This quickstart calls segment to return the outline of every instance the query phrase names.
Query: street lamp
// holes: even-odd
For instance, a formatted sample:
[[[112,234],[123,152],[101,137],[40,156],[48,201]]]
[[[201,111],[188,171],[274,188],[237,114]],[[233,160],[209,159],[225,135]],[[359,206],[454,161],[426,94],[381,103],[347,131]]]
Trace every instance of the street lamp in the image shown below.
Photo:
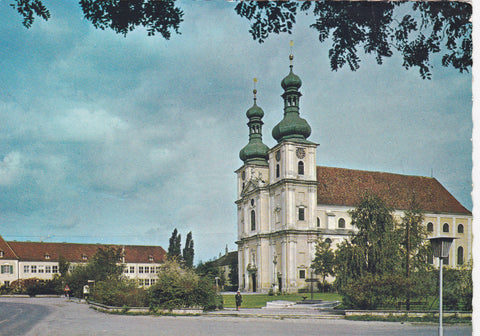
[[[443,295],[442,291],[443,273],[443,258],[448,258],[450,248],[453,241],[457,237],[445,236],[439,236],[435,237],[427,238],[431,241],[434,257],[439,257],[439,268],[440,266],[439,275],[439,330],[438,335],[443,336],[443,327],[442,323],[443,307],[442,297]]]

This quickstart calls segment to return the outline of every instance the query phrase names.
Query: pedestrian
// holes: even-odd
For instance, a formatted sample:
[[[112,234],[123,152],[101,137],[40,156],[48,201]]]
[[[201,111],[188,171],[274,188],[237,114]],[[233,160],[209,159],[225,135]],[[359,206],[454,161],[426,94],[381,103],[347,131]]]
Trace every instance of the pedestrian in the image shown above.
[[[69,299],[69,295],[70,289],[68,285],[66,285],[64,290],[65,294],[65,296],[68,300]]]
[[[242,301],[242,297],[239,290],[238,289],[236,296],[235,294],[236,310],[238,311],[240,306],[241,306]]]

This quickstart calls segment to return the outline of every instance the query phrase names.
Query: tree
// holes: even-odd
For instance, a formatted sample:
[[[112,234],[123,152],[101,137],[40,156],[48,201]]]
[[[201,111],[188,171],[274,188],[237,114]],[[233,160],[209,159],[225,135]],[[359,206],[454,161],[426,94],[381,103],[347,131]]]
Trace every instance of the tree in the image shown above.
[[[405,278],[409,279],[412,271],[418,270],[421,266],[423,270],[428,264],[426,263],[427,249],[426,241],[427,235],[426,229],[423,224],[424,216],[414,195],[412,197],[410,207],[405,213],[401,221],[399,230],[402,241],[401,244],[402,247],[401,252],[404,257],[404,262]],[[407,291],[406,304],[406,310],[410,310],[410,291]]]
[[[183,250],[183,259],[185,263],[185,266],[190,268],[193,267],[194,253],[194,242],[192,238],[192,232],[190,231],[187,235],[184,249]]]
[[[315,271],[315,273],[322,276],[322,288],[325,292],[326,280],[326,276],[334,276],[334,258],[335,256],[333,251],[331,248],[331,244],[328,240],[318,239],[316,245],[315,257],[312,263],[312,267]]]
[[[65,278],[67,274],[70,267],[70,263],[68,262],[64,256],[61,255],[60,254],[58,264],[59,262],[59,272],[62,278]]]
[[[168,249],[167,256],[170,259],[176,258],[177,259],[181,258],[181,236],[178,232],[176,228],[175,228],[169,241],[169,245]]]
[[[250,21],[250,32],[253,38],[261,43],[271,34],[292,33],[297,14],[301,12],[313,14],[315,21],[309,26],[318,31],[319,42],[324,43],[331,38],[332,46],[329,51],[331,69],[335,71],[347,64],[353,72],[360,67],[360,48],[367,54],[374,54],[377,64],[382,64],[384,59],[398,52],[403,58],[403,66],[407,69],[414,67],[419,69],[420,76],[425,79],[431,79],[431,55],[443,52],[442,65],[453,67],[461,72],[468,71],[472,65],[472,24],[471,20],[472,6],[464,0],[460,1],[399,2],[357,1],[324,1],[240,1],[235,8],[236,13]],[[175,1],[141,0],[80,0],[79,2],[85,17],[98,29],[111,29],[117,33],[125,35],[137,27],[145,27],[149,36],[159,33],[166,39],[170,38],[172,31],[178,33],[180,24],[183,20],[183,11],[175,6]],[[11,6],[23,17],[23,23],[28,29],[33,23],[36,16],[48,21],[51,14],[41,0],[12,0]]]
[[[230,273],[229,271],[228,278],[231,292],[232,291],[236,291],[238,287],[239,283],[238,282],[238,259],[236,258],[232,259],[229,265]]]
[[[79,3],[86,19],[91,22],[95,28],[106,29],[111,29],[117,33],[125,35],[137,27],[146,27],[149,37],[159,33],[167,40],[170,38],[172,31],[179,34],[179,26],[183,19],[183,12],[179,8],[175,6],[175,0],[127,0],[80,0]],[[32,26],[35,16],[45,20],[49,19],[51,15],[42,0],[12,0],[11,6],[23,17],[23,25],[28,28]]]
[[[253,38],[261,43],[271,34],[292,33],[298,12],[312,13],[316,21],[309,26],[318,31],[319,42],[323,43],[330,39],[332,44],[329,53],[331,69],[335,71],[347,64],[353,72],[360,67],[359,47],[367,54],[373,54],[379,66],[385,58],[390,57],[397,51],[403,58],[403,66],[407,69],[417,66],[422,79],[431,79],[431,68],[430,59],[433,54],[444,52],[442,59],[442,66],[452,66],[461,72],[468,71],[472,65],[472,24],[471,20],[472,6],[465,2],[441,1],[419,2],[412,3],[402,2],[353,1],[349,2],[339,1],[306,1],[302,2],[278,1],[240,1],[235,9],[238,14],[251,22],[250,32]]]

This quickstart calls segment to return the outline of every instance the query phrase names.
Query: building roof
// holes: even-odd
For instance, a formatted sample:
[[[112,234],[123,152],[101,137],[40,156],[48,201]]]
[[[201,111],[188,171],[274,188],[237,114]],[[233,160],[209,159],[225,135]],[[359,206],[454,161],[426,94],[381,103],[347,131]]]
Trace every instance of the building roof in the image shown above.
[[[318,183],[317,194],[317,203],[327,205],[356,206],[365,192],[370,192],[382,198],[392,209],[403,210],[409,209],[413,193],[422,210],[431,213],[450,213],[471,215],[471,212],[459,203],[435,178],[405,175],[381,172],[376,172],[339,168],[317,166],[317,179]]]
[[[14,251],[15,257],[13,258],[23,261],[58,261],[61,256],[70,262],[84,262],[92,258],[99,248],[104,248],[111,247],[124,249],[125,263],[149,263],[153,262],[158,263],[164,262],[166,255],[165,250],[159,246],[116,245],[92,244],[61,243],[43,242],[23,242],[11,241],[5,243]],[[0,248],[3,240],[0,236]]]
[[[1,257],[0,258],[1,259],[18,259],[18,258],[15,253],[4,239],[0,236],[0,252],[3,252]]]
[[[218,267],[219,266],[228,266],[232,264],[233,261],[233,263],[238,261],[238,251],[234,251],[226,254],[219,258],[220,259],[215,260],[212,262],[214,266]]]

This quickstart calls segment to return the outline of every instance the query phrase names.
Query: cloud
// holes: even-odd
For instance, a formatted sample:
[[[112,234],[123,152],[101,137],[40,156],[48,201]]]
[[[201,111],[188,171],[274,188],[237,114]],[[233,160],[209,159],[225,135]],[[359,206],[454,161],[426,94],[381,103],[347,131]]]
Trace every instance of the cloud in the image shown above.
[[[0,186],[10,186],[14,184],[19,181],[22,176],[24,171],[23,160],[21,153],[15,152],[11,152],[4,156],[3,160],[0,161]]]

